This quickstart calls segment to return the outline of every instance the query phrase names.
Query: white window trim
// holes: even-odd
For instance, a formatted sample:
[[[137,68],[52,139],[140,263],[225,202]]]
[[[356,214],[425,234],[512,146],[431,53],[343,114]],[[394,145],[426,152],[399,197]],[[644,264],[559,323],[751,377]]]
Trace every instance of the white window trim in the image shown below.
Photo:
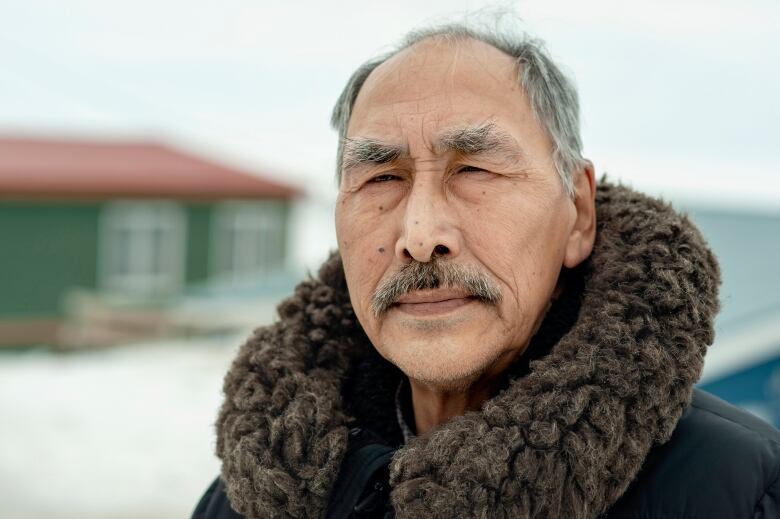
[[[99,243],[99,286],[104,290],[131,295],[149,296],[168,295],[180,292],[184,282],[186,254],[186,216],[182,208],[173,201],[150,201],[118,200],[108,203],[103,207],[100,218]],[[156,274],[139,272],[135,273],[119,273],[116,266],[120,260],[119,237],[117,231],[121,228],[129,228],[133,230],[150,232],[157,229],[163,229],[169,254],[164,259],[168,271]],[[145,261],[149,253],[139,250],[128,259],[137,266]]]
[[[271,275],[283,270],[286,259],[286,251],[281,252],[282,259],[280,265],[272,266],[263,263],[252,269],[236,269],[235,265],[256,263],[259,240],[258,235],[251,232],[265,230],[272,234],[276,232],[284,243],[284,225],[283,216],[276,218],[283,213],[279,209],[283,206],[282,202],[274,200],[264,200],[262,201],[226,201],[215,206],[211,223],[211,230],[209,271],[212,277],[231,280],[239,280],[248,276],[256,276]],[[250,231],[246,234],[251,237],[249,242],[238,244],[232,244],[233,251],[229,250],[229,245],[225,230],[230,227]],[[232,254],[237,252],[241,255],[238,259]]]

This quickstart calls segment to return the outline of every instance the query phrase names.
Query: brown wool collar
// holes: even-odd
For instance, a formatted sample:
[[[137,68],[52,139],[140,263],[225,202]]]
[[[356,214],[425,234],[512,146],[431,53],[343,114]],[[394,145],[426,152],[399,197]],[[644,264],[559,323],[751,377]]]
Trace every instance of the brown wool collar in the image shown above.
[[[548,349],[480,410],[453,419],[424,436],[413,438],[397,452],[391,464],[392,502],[398,517],[553,517],[594,518],[608,509],[627,488],[653,445],[667,441],[686,405],[701,371],[706,347],[712,342],[719,278],[717,263],[695,227],[666,204],[623,187],[601,181],[597,195],[597,241],[592,255],[580,270],[582,289],[573,325],[551,343]],[[375,379],[375,395],[356,390],[354,381],[366,363],[383,363],[360,328],[351,307],[339,255],[335,255],[322,266],[317,279],[304,280],[279,307],[279,322],[257,330],[241,349],[224,381],[225,398],[217,423],[217,453],[222,461],[222,474],[233,509],[247,517],[315,517],[323,514],[346,447],[348,424],[367,415],[359,409],[378,409],[374,399],[380,399],[392,425],[397,375]],[[392,374],[393,367],[379,367]]]

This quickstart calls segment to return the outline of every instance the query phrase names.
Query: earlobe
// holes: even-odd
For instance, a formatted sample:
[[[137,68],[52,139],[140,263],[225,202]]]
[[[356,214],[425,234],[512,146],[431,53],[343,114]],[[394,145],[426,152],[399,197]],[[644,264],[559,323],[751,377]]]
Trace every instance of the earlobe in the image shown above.
[[[593,165],[590,161],[586,160],[583,166],[573,176],[573,182],[575,190],[574,204],[576,212],[576,219],[567,243],[563,264],[568,268],[574,268],[587,258],[592,251],[595,242],[596,226],[595,195],[595,177]]]

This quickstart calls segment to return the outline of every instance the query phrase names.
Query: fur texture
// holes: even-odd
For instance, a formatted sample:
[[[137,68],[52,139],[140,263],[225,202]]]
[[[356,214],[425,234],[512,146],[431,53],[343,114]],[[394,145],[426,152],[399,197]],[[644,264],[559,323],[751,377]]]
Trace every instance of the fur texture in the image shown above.
[[[399,449],[391,464],[391,499],[398,517],[545,517],[594,518],[608,509],[632,482],[652,445],[667,441],[688,402],[702,368],[706,347],[712,342],[719,276],[716,260],[693,225],[662,202],[602,181],[597,192],[597,242],[592,256],[573,273],[567,296],[553,306],[526,357],[509,373],[504,389],[480,410],[453,419]],[[349,301],[340,259],[336,254],[320,269],[319,278],[306,281],[279,308],[280,321],[260,329],[245,343],[224,381],[225,400],[217,422],[217,454],[222,460],[222,474],[233,509],[248,517],[315,517],[323,514],[345,450],[348,427],[356,421],[381,433],[391,442],[399,442],[393,398],[400,372],[378,356],[358,324]]]

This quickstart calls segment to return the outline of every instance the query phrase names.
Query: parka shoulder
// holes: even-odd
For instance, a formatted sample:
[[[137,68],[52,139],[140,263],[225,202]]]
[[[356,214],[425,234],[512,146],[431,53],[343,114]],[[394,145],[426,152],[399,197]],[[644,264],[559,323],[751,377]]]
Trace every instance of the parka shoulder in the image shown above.
[[[674,518],[705,519],[780,518],[780,432],[762,420],[700,389],[694,389],[691,403],[685,411],[669,441],[651,450],[637,477],[622,496],[604,517],[605,519]]]
[[[207,489],[197,505],[191,517],[193,519],[243,519],[243,517],[233,510],[225,493],[224,481],[218,476]]]

